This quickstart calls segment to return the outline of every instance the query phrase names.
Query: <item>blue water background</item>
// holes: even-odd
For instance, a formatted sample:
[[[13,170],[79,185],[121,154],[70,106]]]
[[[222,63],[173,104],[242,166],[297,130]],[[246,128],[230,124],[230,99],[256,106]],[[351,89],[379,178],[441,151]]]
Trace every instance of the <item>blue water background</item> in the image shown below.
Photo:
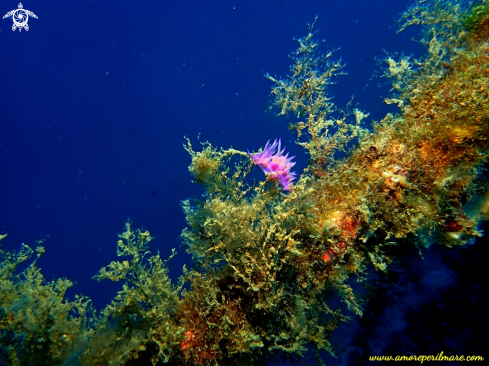
[[[188,173],[189,155],[183,148],[186,135],[198,149],[199,141],[208,141],[217,146],[256,151],[270,139],[281,138],[297,162],[296,171],[301,172],[307,164],[307,157],[295,142],[295,135],[287,129],[289,120],[266,111],[270,101],[271,82],[264,77],[265,73],[282,77],[288,74],[291,61],[287,56],[299,46],[294,38],[306,36],[309,24],[319,15],[315,28],[319,39],[326,39],[325,50],[340,48],[333,57],[343,59],[347,76],[339,76],[330,90],[338,106],[344,106],[351,98],[376,121],[396,109],[381,102],[389,88],[378,88],[383,80],[372,77],[378,69],[375,58],[385,58],[385,51],[421,54],[422,48],[411,40],[417,29],[396,34],[395,18],[410,4],[411,0],[249,1],[83,1],[74,2],[54,1],[25,1],[24,8],[33,11],[39,19],[29,18],[29,31],[11,31],[12,19],[0,21],[0,231],[9,234],[3,246],[17,250],[23,242],[35,247],[37,240],[45,240],[46,254],[38,261],[47,280],[65,276],[77,284],[68,294],[82,293],[91,297],[99,310],[108,303],[121,286],[107,281],[96,283],[92,278],[101,267],[116,259],[116,242],[126,220],[130,217],[134,226],[147,228],[155,238],[150,248],[166,258],[175,247],[179,254],[170,264],[172,277],[177,278],[184,263],[191,263],[178,237],[186,224],[180,205],[182,199],[201,196],[203,190]],[[1,0],[1,15],[17,7],[17,2]]]

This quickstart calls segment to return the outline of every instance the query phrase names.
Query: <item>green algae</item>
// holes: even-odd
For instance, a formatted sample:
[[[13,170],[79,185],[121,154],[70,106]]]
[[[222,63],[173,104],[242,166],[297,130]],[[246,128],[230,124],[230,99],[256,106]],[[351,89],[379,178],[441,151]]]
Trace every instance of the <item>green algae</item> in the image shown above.
[[[74,285],[71,281],[64,279],[46,282],[36,264],[37,260],[44,252],[44,247],[38,247],[34,250],[25,244],[18,253],[0,251],[2,261],[0,265],[0,359],[4,364],[19,365],[26,365],[67,364],[72,355],[78,355],[85,340],[92,320],[88,315],[91,311],[90,300],[86,297],[77,295],[73,302],[65,299],[65,292]],[[14,273],[19,265],[29,260],[36,251],[36,258],[30,263],[28,267],[19,273]]]
[[[430,245],[433,241],[449,246],[466,244],[482,234],[476,229],[479,221],[488,217],[488,194],[478,176],[489,155],[489,63],[486,22],[487,0],[470,7],[464,2],[418,0],[401,18],[400,30],[419,23],[425,27],[420,43],[426,46],[427,54],[422,58],[386,56],[383,75],[393,87],[385,103],[398,105],[400,112],[373,123],[373,132],[362,126],[369,114],[347,106],[342,109],[333,104],[328,88],[343,72],[342,64],[332,59],[334,52],[321,52],[321,42],[315,41],[312,24],[306,37],[298,39],[299,49],[292,54],[291,74],[283,79],[266,75],[274,83],[272,109],[292,120],[289,128],[297,132],[297,141],[310,155],[311,163],[289,194],[283,194],[275,182],[250,180],[253,164],[247,153],[232,149],[219,149],[206,142],[197,153],[189,141],[185,147],[193,159],[188,171],[205,190],[203,198],[182,201],[188,225],[181,237],[196,266],[191,270],[185,268],[177,285],[171,283],[165,261],[147,251],[151,237],[148,231],[133,230],[128,222],[118,242],[118,255],[129,259],[112,262],[94,277],[98,280],[122,281],[122,289],[111,303],[98,314],[91,308],[89,299],[80,295],[73,301],[65,300],[65,292],[73,284],[65,279],[46,283],[34,261],[17,275],[15,269],[35,252],[25,245],[18,254],[2,252],[0,318],[1,357],[13,364],[61,364],[108,365],[168,362],[179,365],[260,364],[274,361],[279,355],[302,356],[308,347],[334,353],[330,338],[337,326],[355,315],[362,315],[362,297],[351,288],[352,280],[363,281],[368,265],[385,272],[391,259],[384,254],[386,245]],[[346,157],[338,159],[335,153],[346,152]],[[37,248],[38,257],[45,250]]]
[[[465,27],[472,37],[476,37],[487,38],[489,31],[489,2],[486,0],[482,0],[474,5],[463,19]]]

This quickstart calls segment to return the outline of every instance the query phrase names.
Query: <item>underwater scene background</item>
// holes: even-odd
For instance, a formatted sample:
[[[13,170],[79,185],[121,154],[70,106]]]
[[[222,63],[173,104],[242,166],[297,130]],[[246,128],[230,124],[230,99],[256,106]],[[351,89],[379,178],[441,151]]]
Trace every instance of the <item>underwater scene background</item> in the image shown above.
[[[9,234],[1,242],[4,251],[19,252],[22,242],[33,248],[42,244],[46,252],[35,262],[47,282],[63,277],[74,282],[65,297],[73,301],[78,293],[89,297],[99,312],[111,302],[122,288],[121,282],[96,281],[93,277],[117,258],[117,236],[126,231],[125,224],[130,219],[132,229],[148,230],[153,238],[147,248],[165,260],[175,247],[177,254],[167,263],[169,278],[177,285],[183,264],[199,273],[214,271],[218,277],[221,264],[193,260],[209,250],[192,232],[181,237],[183,228],[198,226],[195,216],[206,215],[183,200],[211,200],[213,194],[199,166],[200,142],[209,141],[213,146],[253,153],[278,138],[295,163],[293,171],[323,178],[323,162],[295,142],[298,133],[287,128],[306,112],[293,110],[288,119],[278,115],[281,108],[268,108],[276,102],[273,83],[291,74],[292,54],[300,44],[296,41],[314,31],[317,42],[324,39],[323,52],[334,51],[330,59],[342,61],[344,74],[333,78],[326,89],[338,108],[357,108],[367,114],[362,126],[372,133],[372,121],[381,121],[388,114],[408,114],[398,102],[385,103],[392,87],[382,76],[385,59],[394,54],[422,58],[427,48],[411,39],[420,39],[421,27],[410,27],[398,33],[400,16],[413,2],[409,0],[254,1],[82,1],[32,1],[21,3],[39,18],[28,17],[29,30],[13,31],[11,17],[0,22],[0,168],[0,234]],[[384,273],[374,258],[365,268],[366,280],[358,284],[353,276],[346,281],[362,300],[362,318],[354,306],[331,297],[330,307],[350,308],[348,323],[338,314],[338,328],[327,335],[336,358],[326,351],[331,347],[315,340],[304,341],[324,346],[315,357],[328,365],[367,365],[369,355],[479,355],[487,358],[488,331],[487,236],[471,238],[447,248],[435,234],[424,246],[399,233],[396,248],[385,255],[392,259]],[[196,340],[198,332],[182,320],[171,339],[159,340],[167,351],[151,350],[144,328],[137,337],[127,333],[127,351],[118,346],[111,364],[144,365],[165,359],[171,364],[291,364],[301,359],[303,364],[313,364],[315,356],[310,346],[307,351],[285,347],[261,354],[259,340],[253,338],[244,345],[232,343],[232,331],[224,339],[231,342],[221,348],[237,350],[231,355]],[[31,348],[29,336],[9,333],[9,312],[3,308],[1,314],[0,364],[44,364],[55,353],[46,340]],[[341,238],[339,247],[316,255],[320,267],[339,260],[350,244]],[[81,351],[76,350],[51,364],[108,364],[110,358],[82,362]],[[278,186],[262,186],[261,194],[275,192],[269,202],[292,196]],[[168,317],[180,318],[194,301],[168,309]],[[473,130],[459,132],[452,144],[476,140]],[[107,314],[106,333],[118,328],[116,312]],[[14,1],[0,1],[1,16],[19,6]],[[256,166],[245,179],[265,182],[264,174]],[[432,220],[449,232],[459,222]],[[315,273],[291,272],[286,273],[314,282]],[[410,190],[415,178],[398,178],[403,189]],[[351,214],[340,220],[354,220],[352,234],[363,223]],[[187,272],[185,291],[189,291],[196,275]],[[478,161],[478,179],[484,183],[486,175]],[[97,336],[86,333],[83,338],[89,345]],[[238,351],[248,347],[252,356],[240,356]],[[24,321],[36,321],[43,316],[25,316]],[[35,354],[36,347],[43,355],[24,358],[23,354]],[[98,340],[100,346],[112,339],[109,335]],[[307,94],[308,83],[294,94]],[[27,268],[29,262],[20,264],[15,274]],[[444,65],[447,76],[457,67]],[[474,230],[483,231],[485,224],[477,222]],[[477,146],[483,163],[487,153]],[[209,152],[209,161],[221,158]],[[325,212],[322,221],[333,220]],[[161,321],[172,328],[172,320]],[[114,280],[115,272],[104,277]],[[480,124],[489,124],[484,116]],[[487,112],[487,98],[482,104]],[[323,273],[328,268],[313,269]]]

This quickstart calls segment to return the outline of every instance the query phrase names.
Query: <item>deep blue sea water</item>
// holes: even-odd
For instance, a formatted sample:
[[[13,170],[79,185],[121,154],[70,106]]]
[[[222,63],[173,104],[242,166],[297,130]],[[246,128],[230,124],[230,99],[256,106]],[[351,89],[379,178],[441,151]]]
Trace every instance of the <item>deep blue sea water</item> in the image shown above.
[[[315,28],[319,38],[326,40],[325,50],[339,48],[335,55],[345,63],[348,75],[339,77],[330,90],[339,106],[344,106],[351,98],[376,121],[395,109],[382,103],[388,89],[377,85],[383,81],[372,77],[378,70],[376,58],[385,58],[385,51],[421,54],[422,48],[411,40],[418,30],[414,29],[398,34],[395,22],[399,14],[411,4],[411,0],[354,0],[144,1],[23,1],[24,8],[37,14],[39,19],[29,18],[29,31],[12,31],[12,19],[2,19],[0,24],[0,234],[10,234],[3,244],[6,248],[17,250],[23,242],[35,247],[37,240],[44,240],[46,252],[38,262],[47,280],[65,276],[77,284],[68,294],[82,293],[92,298],[99,310],[114,296],[120,285],[106,281],[98,283],[92,279],[101,267],[116,259],[116,240],[128,217],[136,227],[144,227],[155,237],[151,249],[166,257],[177,247],[178,255],[170,264],[172,278],[177,278],[184,263],[191,263],[178,237],[186,224],[180,205],[180,200],[201,195],[203,191],[192,179],[187,169],[191,159],[183,147],[186,135],[197,147],[199,139],[219,146],[256,151],[270,139],[281,138],[297,161],[296,170],[300,173],[307,164],[307,157],[294,142],[295,135],[287,130],[288,120],[266,111],[270,101],[271,83],[263,74],[285,76],[291,63],[288,56],[299,45],[293,39],[307,35],[309,24],[319,15]],[[335,341],[339,354],[353,352],[360,358],[325,358],[330,364],[355,363],[375,351],[379,353],[396,346],[388,343],[395,337],[412,352],[464,354],[469,351],[482,354],[482,344],[488,344],[488,300],[481,257],[485,242],[481,240],[473,246],[447,254],[447,249],[432,249],[423,261],[411,253],[416,271],[427,275],[419,278],[402,277],[401,300],[378,304],[373,317],[339,330]],[[408,326],[416,320],[439,312],[432,302],[441,300],[446,308],[456,299],[457,307],[433,326]],[[473,313],[464,315],[462,329],[456,332],[448,323],[470,307],[480,312],[472,323]],[[18,7],[16,1],[0,0],[0,15]],[[380,324],[392,318],[380,331],[367,321]],[[460,289],[467,290],[460,305]],[[472,263],[469,273],[464,272],[466,263]],[[412,294],[407,305],[402,296]],[[428,336],[421,343],[419,333]]]

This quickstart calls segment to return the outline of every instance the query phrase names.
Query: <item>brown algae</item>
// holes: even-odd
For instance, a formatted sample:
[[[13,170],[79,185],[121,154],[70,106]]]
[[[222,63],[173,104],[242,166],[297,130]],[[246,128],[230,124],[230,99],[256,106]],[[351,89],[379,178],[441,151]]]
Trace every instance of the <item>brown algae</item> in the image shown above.
[[[196,153],[189,141],[185,147],[193,159],[189,170],[206,191],[203,199],[182,202],[188,225],[181,236],[196,265],[192,271],[185,268],[178,284],[171,284],[165,261],[148,253],[149,233],[132,229],[129,222],[118,243],[118,254],[131,259],[112,262],[95,277],[99,280],[125,281],[122,289],[110,305],[94,317],[87,298],[79,296],[73,301],[64,300],[64,293],[72,284],[67,280],[45,283],[35,261],[18,275],[13,271],[34,253],[27,245],[18,254],[2,253],[1,274],[0,330],[1,356],[13,365],[34,364],[130,365],[143,360],[183,365],[261,364],[273,361],[280,354],[303,356],[307,346],[333,353],[330,337],[336,327],[348,318],[347,312],[362,315],[362,302],[347,281],[352,278],[363,280],[368,264],[384,272],[390,261],[382,247],[398,242],[427,246],[436,241],[447,246],[462,245],[481,235],[476,226],[489,215],[488,193],[479,176],[489,153],[489,0],[484,0],[471,7],[462,2],[419,0],[402,16],[400,30],[415,23],[425,25],[422,42],[428,51],[424,58],[386,56],[383,76],[392,84],[392,94],[385,101],[400,107],[397,115],[388,114],[369,131],[363,124],[369,114],[347,106],[343,112],[333,104],[327,88],[344,69],[340,62],[331,60],[333,53],[322,53],[311,26],[309,35],[298,40],[299,48],[292,56],[291,74],[283,80],[266,75],[273,83],[273,110],[294,120],[289,127],[297,133],[298,143],[306,149],[312,162],[286,195],[275,181],[250,182],[249,175],[255,164],[246,152],[218,149],[207,143]],[[334,158],[339,151],[347,154],[343,159]],[[327,300],[339,296],[341,303]]]

